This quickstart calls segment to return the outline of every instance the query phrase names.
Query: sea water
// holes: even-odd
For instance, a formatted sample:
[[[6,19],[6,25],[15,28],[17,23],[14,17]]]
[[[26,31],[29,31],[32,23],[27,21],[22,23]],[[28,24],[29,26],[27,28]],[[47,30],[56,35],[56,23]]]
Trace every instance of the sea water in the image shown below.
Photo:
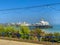
[[[42,30],[49,33],[59,32],[60,34],[60,25],[53,25],[53,28],[43,29]]]

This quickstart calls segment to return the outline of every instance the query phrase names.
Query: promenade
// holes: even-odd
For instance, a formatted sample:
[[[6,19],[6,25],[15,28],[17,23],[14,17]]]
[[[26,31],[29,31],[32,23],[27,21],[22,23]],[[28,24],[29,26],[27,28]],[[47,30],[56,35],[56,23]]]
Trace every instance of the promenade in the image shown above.
[[[15,41],[7,40],[0,39],[0,45],[44,45],[42,44],[36,44],[34,43],[22,42]]]

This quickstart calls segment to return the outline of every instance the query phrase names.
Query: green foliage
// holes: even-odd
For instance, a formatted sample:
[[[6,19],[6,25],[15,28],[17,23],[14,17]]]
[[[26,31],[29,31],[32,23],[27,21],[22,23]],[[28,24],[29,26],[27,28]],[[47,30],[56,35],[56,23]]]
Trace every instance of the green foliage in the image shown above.
[[[53,36],[53,34],[52,33],[49,33],[45,34],[45,36]]]
[[[42,36],[44,32],[40,29],[39,28],[36,28],[30,32],[35,35],[39,35]]]
[[[2,36],[13,37],[17,38],[15,37],[20,38],[20,37],[16,35],[22,34],[21,35],[21,38],[25,39],[29,39],[34,40],[36,37],[36,41],[38,38],[38,40],[42,39],[40,40],[47,41],[45,40],[49,41],[53,40],[58,41],[60,41],[60,33],[55,33],[57,32],[53,33],[46,33],[43,31],[41,30],[43,29],[36,28],[32,30],[29,29],[29,27],[24,25],[25,26],[20,25],[18,29],[15,27],[10,25],[9,27],[9,25],[5,26],[0,24],[0,36]],[[50,36],[54,36],[54,38],[40,38],[43,37],[46,36],[44,37]],[[39,37],[40,35],[41,37]],[[38,36],[37,37],[37,35],[38,35]]]
[[[5,31],[5,27],[2,25],[0,25],[0,33]]]
[[[24,40],[24,38],[27,39],[30,37],[28,35],[30,34],[30,30],[29,27],[25,26],[20,26],[20,31],[22,36],[21,36]]]
[[[60,36],[60,33],[56,33],[55,31],[54,36]]]
[[[56,33],[55,31],[54,36],[55,36],[54,40],[59,41],[60,41],[60,33]]]
[[[45,34],[46,39],[45,37],[44,39],[46,41],[50,41],[54,38],[52,38],[53,34],[52,33],[49,33]]]
[[[5,29],[6,32],[13,32],[14,30],[15,29],[11,26],[7,26]]]
[[[42,37],[40,36],[44,36],[45,32],[44,34],[44,31],[40,30],[42,29],[36,28],[35,29],[31,31],[30,35],[32,35],[31,38],[32,40],[34,38],[35,39],[39,41],[42,41]],[[36,38],[37,38],[38,39],[36,39]]]
[[[20,30],[22,34],[29,34],[30,32],[30,31],[29,27],[25,26],[20,26]]]

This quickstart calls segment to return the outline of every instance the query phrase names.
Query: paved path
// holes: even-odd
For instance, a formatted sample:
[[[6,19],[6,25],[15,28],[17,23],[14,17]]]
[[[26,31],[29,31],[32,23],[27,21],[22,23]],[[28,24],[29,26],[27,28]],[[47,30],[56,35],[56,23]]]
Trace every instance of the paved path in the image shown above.
[[[0,45],[43,45],[41,44],[36,44],[32,43],[22,42],[15,41],[5,40],[0,39]]]

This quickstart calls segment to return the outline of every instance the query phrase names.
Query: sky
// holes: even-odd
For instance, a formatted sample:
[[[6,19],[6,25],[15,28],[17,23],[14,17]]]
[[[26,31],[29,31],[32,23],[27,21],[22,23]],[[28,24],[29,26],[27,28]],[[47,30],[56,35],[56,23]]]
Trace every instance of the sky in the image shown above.
[[[25,21],[29,23],[35,23],[39,22],[41,18],[45,18],[44,19],[52,24],[60,24],[60,7],[59,9],[60,5],[55,5],[53,6],[45,7],[41,7],[28,9],[12,10],[4,11],[0,11],[0,23],[11,23],[24,22]],[[8,9],[15,8],[21,8],[25,7],[36,6],[48,4],[56,3],[60,3],[60,0],[0,0],[0,10]]]

